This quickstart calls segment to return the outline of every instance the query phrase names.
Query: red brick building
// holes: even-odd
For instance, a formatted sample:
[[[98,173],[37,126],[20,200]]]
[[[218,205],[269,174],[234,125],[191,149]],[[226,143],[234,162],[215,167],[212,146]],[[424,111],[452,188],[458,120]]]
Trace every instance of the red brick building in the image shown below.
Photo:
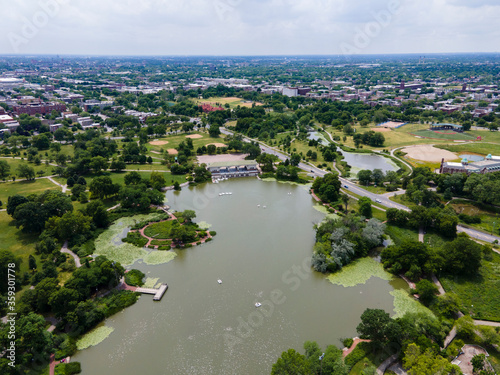
[[[13,111],[18,115],[25,113],[32,116],[38,114],[44,115],[49,114],[54,110],[59,111],[57,112],[62,112],[66,110],[66,105],[59,103],[42,103],[38,104],[22,105],[17,105],[13,106]]]

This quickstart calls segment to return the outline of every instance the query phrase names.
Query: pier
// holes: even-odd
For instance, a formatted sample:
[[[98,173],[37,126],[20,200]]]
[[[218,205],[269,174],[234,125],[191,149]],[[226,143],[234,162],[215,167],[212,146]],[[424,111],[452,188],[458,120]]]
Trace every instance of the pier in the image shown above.
[[[136,288],[136,290],[135,291],[140,293],[147,294],[153,294],[153,300],[156,301],[160,301],[168,288],[168,284],[162,284],[158,289],[146,288]]]

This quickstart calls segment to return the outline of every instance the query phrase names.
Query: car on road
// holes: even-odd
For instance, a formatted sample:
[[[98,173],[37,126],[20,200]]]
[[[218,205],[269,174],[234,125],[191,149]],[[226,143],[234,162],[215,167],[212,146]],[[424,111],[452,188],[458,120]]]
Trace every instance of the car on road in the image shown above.
[[[379,199],[375,199],[375,202],[377,203],[381,203],[383,202]]]
[[[349,188],[348,185],[344,185],[344,188],[347,189]]]

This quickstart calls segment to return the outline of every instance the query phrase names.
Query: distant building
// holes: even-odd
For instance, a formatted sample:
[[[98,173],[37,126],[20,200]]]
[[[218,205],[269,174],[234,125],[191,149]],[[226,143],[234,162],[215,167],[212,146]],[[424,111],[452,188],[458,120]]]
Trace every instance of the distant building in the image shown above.
[[[224,162],[217,162],[211,163],[206,167],[211,173],[213,178],[226,178],[247,177],[251,177],[258,176],[259,173],[258,164],[256,161],[250,160],[240,160],[242,161]]]
[[[13,111],[18,115],[25,113],[32,116],[37,114],[44,115],[50,114],[54,110],[58,112],[62,112],[66,110],[66,105],[59,103],[38,103],[40,104],[17,105],[13,105]]]
[[[59,129],[63,127],[63,124],[51,124],[53,125],[49,125],[49,129],[52,133]]]
[[[203,112],[208,113],[210,112],[224,110],[224,108],[220,107],[213,107],[212,105],[208,104],[205,103],[200,106],[202,108]]]
[[[485,159],[485,160],[469,163],[467,158],[465,158],[460,162],[445,162],[443,158],[442,160],[440,169],[440,173],[465,173],[468,175],[475,173],[483,174],[496,172],[500,172],[500,156],[492,156],[490,153]]]
[[[298,88],[296,87],[284,87],[282,93],[285,96],[291,97],[295,97],[298,96]]]

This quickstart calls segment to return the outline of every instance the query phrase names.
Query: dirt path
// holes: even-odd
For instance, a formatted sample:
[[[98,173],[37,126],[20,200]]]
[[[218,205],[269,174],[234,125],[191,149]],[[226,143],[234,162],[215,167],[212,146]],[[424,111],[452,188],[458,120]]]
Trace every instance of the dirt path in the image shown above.
[[[54,180],[51,176],[47,177],[47,179],[56,185],[62,188],[62,192],[65,193],[67,190],[67,185],[63,185]]]
[[[353,343],[350,348],[347,349],[343,351],[342,355],[343,357],[344,358],[353,351],[360,342],[370,342],[370,340],[362,339],[355,337]]]

